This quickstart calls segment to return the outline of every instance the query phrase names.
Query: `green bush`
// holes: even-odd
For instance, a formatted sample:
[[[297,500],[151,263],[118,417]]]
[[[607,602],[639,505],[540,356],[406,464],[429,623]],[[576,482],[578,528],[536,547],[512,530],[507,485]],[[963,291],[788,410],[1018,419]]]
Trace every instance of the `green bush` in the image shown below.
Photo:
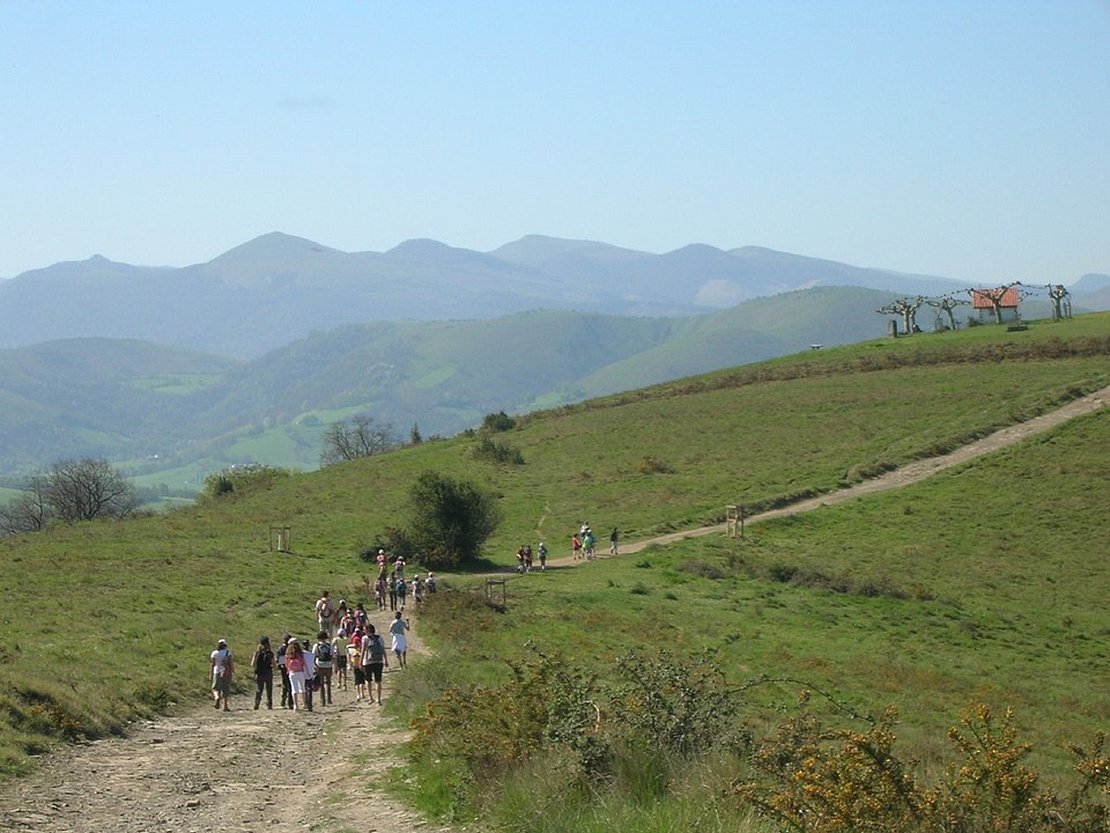
[[[395,554],[417,559],[426,566],[437,569],[460,566],[476,561],[480,556],[482,545],[500,523],[501,512],[494,496],[470,481],[457,479],[429,470],[420,475],[409,490],[407,523],[389,531],[390,545]]]
[[[514,447],[507,443],[496,442],[486,436],[482,436],[473,452],[475,458],[504,464],[523,465],[525,461],[523,454],[520,449]]]
[[[233,466],[209,475],[205,479],[203,489],[197,497],[198,501],[212,500],[231,495],[240,496],[265,490],[277,480],[291,476],[292,472],[287,469],[259,464],[252,464],[240,466]]]
[[[1003,831],[1010,833],[1105,833],[1110,816],[1104,803],[1091,794],[1107,791],[1110,762],[1102,753],[1104,736],[1099,735],[1090,749],[1073,749],[1080,781],[1070,795],[1062,798],[1040,787],[1037,773],[1021,764],[1032,746],[1018,742],[1010,710],[999,719],[983,704],[968,711],[948,734],[961,755],[937,784],[927,787],[916,774],[917,762],[901,760],[894,751],[896,714],[892,708],[864,731],[829,727],[810,711],[804,699],[801,711],[760,742],[751,759],[751,775],[733,784],[734,794],[790,829],[804,833],[851,833],[862,829],[882,833],[908,833],[943,830],[964,833]]]
[[[510,430],[516,426],[516,421],[502,410],[496,413],[487,414],[483,419],[481,426],[483,430],[494,432],[501,432]]]

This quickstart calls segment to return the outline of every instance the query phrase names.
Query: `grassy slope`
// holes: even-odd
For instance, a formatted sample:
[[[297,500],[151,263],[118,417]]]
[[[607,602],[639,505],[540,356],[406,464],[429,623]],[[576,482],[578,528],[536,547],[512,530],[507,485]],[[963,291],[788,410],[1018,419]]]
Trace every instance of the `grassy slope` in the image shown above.
[[[242,656],[259,633],[312,627],[311,602],[325,585],[336,595],[358,598],[365,568],[352,555],[395,519],[406,487],[420,470],[431,467],[481,480],[502,495],[507,521],[489,546],[490,557],[507,564],[517,543],[544,535],[552,548],[585,518],[601,529],[616,523],[631,537],[719,518],[724,504],[834,487],[857,468],[910,460],[1110,381],[1106,356],[970,363],[967,348],[992,341],[1106,333],[1105,316],[1039,332],[1008,335],[996,330],[861,346],[782,360],[755,371],[741,369],[533,417],[502,438],[523,450],[526,466],[494,467],[472,459],[473,440],[460,437],[281,481],[264,493],[123,524],[89,524],[0,542],[0,557],[16,577],[0,609],[6,639],[0,671],[0,766],[13,771],[26,765],[25,753],[46,749],[61,715],[73,734],[117,730],[131,715],[204,692],[209,643],[224,634]],[[673,566],[638,570],[626,561],[592,565],[589,572],[568,574],[564,585],[575,590],[575,616],[559,616],[566,643],[581,642],[582,628],[606,626],[642,642],[647,622],[674,634],[699,632],[690,614],[701,606],[737,625],[709,630],[715,640],[759,646],[759,655],[728,655],[738,672],[814,666],[846,668],[852,673],[828,673],[829,682],[864,700],[873,687],[881,694],[912,693],[921,679],[939,678],[933,705],[941,707],[976,679],[964,633],[988,634],[991,647],[1006,645],[1006,629],[995,628],[979,605],[992,596],[998,540],[963,521],[945,525],[953,498],[912,498],[928,507],[903,515],[904,495],[875,518],[895,516],[917,547],[953,534],[959,545],[944,552],[952,568],[928,579],[937,599],[911,609],[935,611],[940,627],[917,623],[930,638],[914,660],[917,676],[889,673],[877,681],[874,668],[827,657],[874,638],[880,614],[901,617],[907,608],[886,597],[865,600],[736,578],[732,590],[714,582],[676,601],[663,596],[662,585],[676,583]],[[1105,615],[1081,602],[1068,630],[1048,591],[1009,602],[1011,611],[1032,617],[1044,631],[1038,645],[1078,645],[1082,650],[1062,665],[1046,663],[1046,689],[1068,690],[1076,666],[1101,661],[1077,635],[1105,635]],[[1091,541],[1106,539],[1103,515],[1092,515],[1085,538],[1066,513],[1052,521],[1069,536],[1068,559],[1056,566],[1071,588],[1106,586],[1104,555]],[[783,523],[786,538],[761,531],[752,569],[762,561],[819,559],[833,531],[804,522]],[[909,545],[867,517],[855,519],[855,539],[867,539],[869,562],[905,562]],[[1058,478],[1079,494],[1076,455],[1107,448],[1105,418],[1091,421],[1080,452],[1069,451]],[[984,482],[964,495],[966,505],[1012,490],[1013,471],[987,468]],[[295,556],[268,552],[269,527],[291,525]],[[902,367],[908,355],[920,350],[946,353],[960,363]],[[640,474],[639,467],[649,454],[673,467],[674,474]],[[682,545],[699,558],[721,557],[719,541]],[[903,356],[889,368],[858,372],[880,352]],[[838,556],[825,569],[840,569],[859,542],[828,548]],[[1037,542],[1039,557],[1049,540],[1008,534],[1007,543]],[[837,614],[835,640],[813,626]],[[1077,685],[1073,695],[1091,715],[1090,690]],[[630,576],[649,585],[646,596],[627,593]],[[579,585],[607,574],[618,588]],[[889,580],[904,587],[925,581],[895,573]],[[764,382],[751,379],[775,374],[813,377]],[[1011,657],[999,646],[991,662],[1008,667]],[[1031,571],[1030,588],[1046,588],[1047,578]],[[71,670],[61,679],[54,658],[61,656]],[[970,483],[964,473],[943,480]],[[860,650],[859,663],[878,654]],[[505,632],[515,646],[522,634]],[[1032,511],[1027,526],[1041,523]]]
[[[1104,549],[1109,529],[1104,506],[1110,483],[1110,460],[1092,451],[1110,448],[1110,413],[1103,411],[1047,435],[915,486],[798,517],[751,525],[743,542],[712,536],[554,573],[511,579],[509,613],[498,628],[470,629],[456,642],[446,633],[443,663],[478,681],[503,672],[499,658],[520,654],[527,639],[548,650],[563,649],[573,663],[604,669],[623,651],[667,647],[682,653],[713,652],[735,683],[763,674],[801,678],[875,714],[893,702],[905,721],[902,735],[927,762],[939,759],[948,749],[942,731],[973,701],[1015,706],[1025,736],[1037,744],[1036,760],[1056,769],[1066,759],[1061,740],[1084,740],[1110,722],[1105,683],[1110,661],[1110,617],[1103,602],[1110,572]]]

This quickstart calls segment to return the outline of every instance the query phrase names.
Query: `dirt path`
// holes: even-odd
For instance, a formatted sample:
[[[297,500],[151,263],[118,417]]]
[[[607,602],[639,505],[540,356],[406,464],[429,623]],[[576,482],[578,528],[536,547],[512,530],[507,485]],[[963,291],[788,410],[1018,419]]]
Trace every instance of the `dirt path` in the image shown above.
[[[744,522],[750,524],[779,517],[807,512],[825,506],[831,506],[864,496],[919,482],[941,471],[1003,448],[1052,429],[1082,415],[1093,413],[1110,403],[1110,385],[1043,415],[1002,429],[947,454],[914,462],[878,477],[835,492],[750,516]],[[621,545],[620,554],[632,554],[652,545],[664,545],[682,540],[713,534],[724,534],[727,525],[722,523],[704,527],[681,531]],[[569,566],[577,563],[570,555],[547,561],[550,566]],[[604,555],[608,552],[606,540],[599,540],[598,552]]]
[[[380,717],[380,706],[354,702],[353,681],[347,691],[334,691],[334,704],[308,713],[277,709],[253,711],[253,693],[233,696],[231,714],[205,707],[139,724],[126,737],[98,741],[57,754],[41,772],[0,789],[0,830],[42,833],[115,833],[271,831],[357,831],[361,833],[409,833],[414,830],[440,830],[382,791],[387,769],[401,762],[396,748],[408,738],[407,731]],[[409,656],[425,653],[417,628],[410,632]],[[386,697],[393,681],[405,671],[390,671],[385,678]]]
[[[138,725],[127,737],[95,742],[56,754],[40,773],[0,788],[0,830],[45,833],[143,833],[168,830],[183,833],[218,831],[357,831],[361,833],[406,833],[413,830],[440,830],[381,791],[387,769],[402,762],[396,748],[408,738],[407,731],[379,718],[379,707],[354,702],[353,690],[335,692],[335,704],[310,714],[252,709],[253,695],[235,696],[230,715],[205,707]],[[750,517],[748,523],[806,511],[917,482],[945,469],[1048,430],[1082,414],[1095,412],[1110,402],[1110,386],[1041,417],[1007,428],[944,456],[916,462],[894,472],[838,492]],[[634,553],[644,547],[725,531],[723,523],[622,545],[622,554]],[[417,657],[425,651],[417,626],[410,638],[410,653]],[[551,566],[571,566],[570,556],[548,561]],[[387,697],[392,683],[403,670],[386,674]]]

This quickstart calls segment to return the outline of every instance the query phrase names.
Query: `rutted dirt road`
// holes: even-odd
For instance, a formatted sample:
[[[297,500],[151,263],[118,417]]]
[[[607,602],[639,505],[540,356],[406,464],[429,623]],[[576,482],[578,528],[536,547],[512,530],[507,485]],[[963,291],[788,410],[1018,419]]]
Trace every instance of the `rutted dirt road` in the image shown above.
[[[407,738],[407,732],[381,719],[379,706],[354,702],[353,690],[335,692],[335,704],[310,714],[252,709],[253,694],[233,696],[231,714],[206,707],[136,725],[127,737],[94,742],[54,755],[38,774],[0,787],[0,830],[42,833],[115,833],[245,831],[351,830],[360,833],[407,833],[413,830],[439,830],[381,791],[387,769],[402,762],[396,748]],[[750,517],[747,522],[807,511],[922,480],[935,473],[1019,441],[1106,406],[1110,398],[1110,386],[1038,418],[1007,428],[944,456],[921,461],[845,490]],[[623,553],[692,537],[724,532],[722,524],[623,545]],[[423,653],[418,621],[409,641],[410,655]],[[386,675],[387,696],[393,679],[406,672],[394,670]],[[570,565],[571,558],[553,559],[549,564]]]
[[[401,761],[397,748],[409,734],[382,719],[380,706],[354,702],[353,680],[346,691],[334,691],[334,705],[306,712],[253,710],[253,680],[250,693],[232,697],[230,714],[205,707],[135,725],[127,737],[98,741],[57,754],[37,775],[6,785],[0,792],[0,830],[42,833],[194,833],[250,831],[356,831],[360,833],[410,833],[414,830],[440,830],[382,791],[387,769]],[[409,656],[425,652],[416,625],[409,638]],[[391,670],[385,674],[386,697],[394,679],[406,671]]]

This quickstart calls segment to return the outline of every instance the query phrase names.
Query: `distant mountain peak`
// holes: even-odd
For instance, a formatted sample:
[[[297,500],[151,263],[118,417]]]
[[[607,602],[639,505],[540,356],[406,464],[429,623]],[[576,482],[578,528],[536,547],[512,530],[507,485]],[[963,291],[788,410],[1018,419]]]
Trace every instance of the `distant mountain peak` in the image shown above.
[[[274,231],[254,238],[247,242],[233,248],[213,259],[210,263],[242,258],[277,257],[286,257],[292,254],[302,254],[306,252],[341,254],[339,250],[328,247],[308,239]]]
[[[407,257],[419,257],[430,256],[437,257],[452,251],[460,251],[442,242],[429,238],[414,238],[402,242],[385,253],[389,255],[395,255]]]
[[[585,258],[604,262],[627,261],[653,256],[646,252],[619,247],[612,244],[590,240],[568,239],[536,234],[530,234],[500,247],[489,254],[506,261],[531,266],[538,266],[570,257]]]

